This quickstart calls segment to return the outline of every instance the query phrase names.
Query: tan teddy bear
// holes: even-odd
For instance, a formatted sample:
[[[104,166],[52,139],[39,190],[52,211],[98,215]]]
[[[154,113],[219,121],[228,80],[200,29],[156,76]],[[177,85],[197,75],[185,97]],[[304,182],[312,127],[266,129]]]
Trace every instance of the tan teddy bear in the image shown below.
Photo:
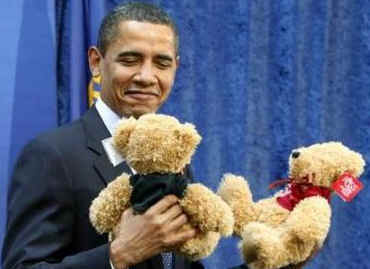
[[[233,211],[235,220],[234,233],[242,238],[240,246],[245,261],[251,269],[273,269],[305,261],[314,251],[322,246],[330,228],[331,210],[329,203],[333,182],[344,176],[351,181],[356,180],[364,171],[365,162],[361,155],[351,150],[339,142],[327,142],[297,149],[291,152],[289,163],[289,183],[284,190],[271,197],[253,203],[252,196],[248,183],[243,177],[230,174],[225,175],[218,192],[225,201],[229,204]],[[348,185],[347,192],[356,186]]]
[[[190,161],[201,138],[192,124],[187,123],[183,124],[173,117],[159,114],[146,114],[137,119],[131,118],[120,123],[113,138],[115,147],[124,158],[128,165],[138,173],[133,176],[124,173],[109,184],[92,203],[90,210],[90,221],[99,233],[112,232],[119,220],[123,211],[132,206],[136,212],[142,213],[166,194],[175,194],[180,198],[180,203],[191,224],[198,232],[194,238],[176,247],[175,251],[193,260],[201,259],[211,254],[217,245],[220,237],[231,235],[233,231],[234,219],[230,207],[218,196],[202,184],[188,184],[187,179],[183,177],[184,168]],[[183,229],[190,229],[185,225]]]

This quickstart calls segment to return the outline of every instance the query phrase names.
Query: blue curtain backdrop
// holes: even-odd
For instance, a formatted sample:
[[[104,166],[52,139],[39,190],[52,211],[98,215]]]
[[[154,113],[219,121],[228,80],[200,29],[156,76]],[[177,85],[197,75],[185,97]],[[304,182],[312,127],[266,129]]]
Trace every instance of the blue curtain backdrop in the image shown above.
[[[268,189],[269,183],[287,175],[287,162],[290,150],[299,146],[329,140],[339,140],[363,154],[368,163],[370,158],[370,2],[365,0],[308,0],[304,1],[286,0],[259,1],[255,0],[213,1],[183,0],[179,1],[157,0],[152,2],[165,8],[179,24],[181,64],[171,97],[161,111],[194,123],[204,138],[193,161],[196,179],[216,190],[223,172],[240,173],[248,178],[256,199],[273,194]],[[69,122],[82,114],[86,109],[86,90],[89,77],[85,52],[89,45],[95,44],[98,26],[105,13],[119,2],[111,0],[83,0],[77,1],[46,0],[42,1],[8,0],[0,2],[0,29],[3,39],[0,43],[0,80],[2,84],[0,107],[1,118],[0,123],[0,161],[1,195],[0,238],[2,242],[5,222],[5,196],[8,182],[16,156],[25,143],[39,132]],[[332,227],[326,246],[307,268],[331,268],[346,269],[370,268],[370,208],[369,175],[368,168],[362,179],[366,187],[353,202],[348,204],[335,197],[332,202],[333,210]],[[215,253],[204,261],[208,268],[224,268],[241,263],[236,239],[230,238],[222,241]]]

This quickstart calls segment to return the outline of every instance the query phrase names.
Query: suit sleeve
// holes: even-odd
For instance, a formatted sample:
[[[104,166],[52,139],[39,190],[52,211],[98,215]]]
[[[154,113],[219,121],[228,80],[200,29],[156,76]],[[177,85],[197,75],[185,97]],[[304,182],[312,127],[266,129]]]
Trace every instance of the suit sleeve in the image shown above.
[[[75,219],[74,202],[70,179],[64,166],[61,156],[57,150],[43,142],[35,140],[25,147],[15,167],[9,190],[7,211],[8,215],[6,233],[2,254],[3,269],[39,269],[44,268],[57,269],[82,269],[86,268],[110,269],[109,258],[109,248],[107,244],[84,252],[75,253],[73,245],[74,223]]]

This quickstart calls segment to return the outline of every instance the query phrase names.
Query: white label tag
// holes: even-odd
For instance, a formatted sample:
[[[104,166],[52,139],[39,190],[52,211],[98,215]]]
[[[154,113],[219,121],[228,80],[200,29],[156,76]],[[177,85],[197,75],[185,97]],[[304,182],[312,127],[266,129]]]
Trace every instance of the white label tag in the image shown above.
[[[113,165],[114,167],[118,165],[124,161],[124,160],[123,156],[119,153],[113,145],[113,140],[112,136],[101,141],[105,151],[110,161]]]

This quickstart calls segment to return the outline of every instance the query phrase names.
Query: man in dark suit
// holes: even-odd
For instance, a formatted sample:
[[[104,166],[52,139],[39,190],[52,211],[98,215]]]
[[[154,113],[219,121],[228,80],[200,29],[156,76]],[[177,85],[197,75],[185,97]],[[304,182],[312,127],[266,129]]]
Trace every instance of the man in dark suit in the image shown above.
[[[178,34],[174,24],[167,14],[157,7],[140,3],[132,3],[117,7],[105,17],[99,32],[98,45],[89,49],[89,63],[92,75],[101,77],[101,100],[80,119],[68,125],[42,135],[30,142],[23,150],[14,171],[9,192],[7,229],[2,256],[4,269],[39,268],[134,269],[164,268],[163,260],[163,252],[175,245],[193,237],[196,231],[181,232],[178,228],[187,222],[175,196],[166,196],[141,215],[134,214],[130,208],[124,212],[119,224],[120,232],[114,235],[114,240],[109,244],[106,236],[98,235],[89,222],[88,212],[91,202],[110,181],[123,172],[133,172],[124,162],[114,166],[108,149],[103,146],[103,140],[109,138],[114,130],[115,123],[122,117],[138,117],[143,114],[156,111],[163,103],[170,93],[179,62],[178,51]],[[201,264],[187,261],[183,257],[170,255],[170,264],[165,268],[186,269],[203,268]]]

